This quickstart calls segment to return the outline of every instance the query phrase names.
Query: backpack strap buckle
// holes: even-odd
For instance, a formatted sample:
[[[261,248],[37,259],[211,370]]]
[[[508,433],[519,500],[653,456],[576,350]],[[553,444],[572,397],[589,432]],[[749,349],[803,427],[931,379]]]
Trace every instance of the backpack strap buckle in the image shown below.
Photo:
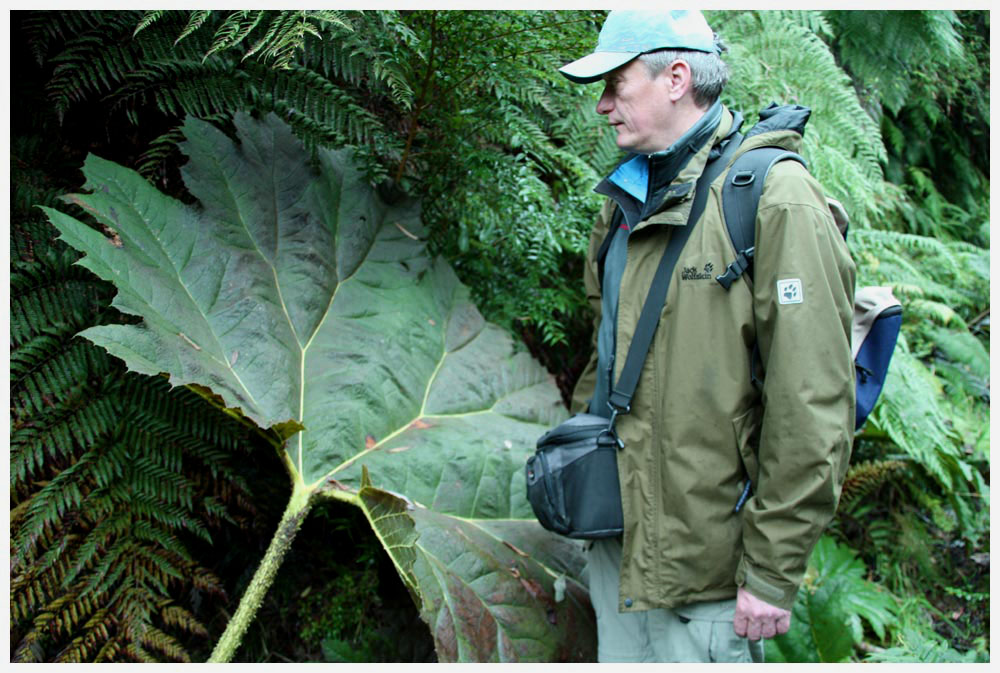
[[[736,259],[728,265],[725,273],[715,277],[716,279],[724,289],[728,291],[733,283],[749,268],[752,263],[755,248],[751,247],[738,253]]]

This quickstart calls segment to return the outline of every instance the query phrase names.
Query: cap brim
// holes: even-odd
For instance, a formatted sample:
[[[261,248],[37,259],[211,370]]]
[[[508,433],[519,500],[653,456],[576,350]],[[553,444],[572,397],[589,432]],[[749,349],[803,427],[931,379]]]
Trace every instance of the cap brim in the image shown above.
[[[568,64],[559,69],[559,72],[572,81],[581,84],[591,83],[599,80],[605,74],[627,63],[638,56],[638,53],[622,52],[594,52]]]

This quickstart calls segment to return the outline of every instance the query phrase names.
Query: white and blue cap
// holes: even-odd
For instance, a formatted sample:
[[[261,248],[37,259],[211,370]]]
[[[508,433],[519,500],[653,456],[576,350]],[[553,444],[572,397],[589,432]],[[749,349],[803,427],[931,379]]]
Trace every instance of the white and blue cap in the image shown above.
[[[717,52],[713,32],[700,11],[677,10],[663,11],[634,11],[614,10],[609,13],[599,35],[599,40],[594,52],[562,67],[558,70],[570,80],[579,83],[589,83],[597,81],[606,73],[625,64],[642,54],[661,49],[675,49]]]

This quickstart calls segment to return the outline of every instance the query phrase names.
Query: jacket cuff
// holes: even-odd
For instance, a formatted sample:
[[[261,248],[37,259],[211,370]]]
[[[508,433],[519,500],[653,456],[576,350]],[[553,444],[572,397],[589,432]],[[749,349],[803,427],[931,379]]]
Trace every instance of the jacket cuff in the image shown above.
[[[737,568],[735,579],[737,585],[742,587],[757,598],[777,607],[791,611],[796,599],[798,591],[798,586],[788,584],[775,577],[771,576],[763,569],[755,565],[743,553]]]

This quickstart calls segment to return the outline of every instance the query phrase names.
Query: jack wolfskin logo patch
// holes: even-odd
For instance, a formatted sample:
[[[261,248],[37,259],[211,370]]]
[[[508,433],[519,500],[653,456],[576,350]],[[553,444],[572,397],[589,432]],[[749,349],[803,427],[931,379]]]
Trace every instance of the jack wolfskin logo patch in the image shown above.
[[[777,281],[777,291],[779,304],[798,304],[803,302],[803,294],[801,280],[796,278]]]
[[[704,265],[702,273],[698,271],[697,267],[684,267],[682,271],[682,280],[704,280],[713,278],[712,273],[714,267],[712,263],[710,261]]]

